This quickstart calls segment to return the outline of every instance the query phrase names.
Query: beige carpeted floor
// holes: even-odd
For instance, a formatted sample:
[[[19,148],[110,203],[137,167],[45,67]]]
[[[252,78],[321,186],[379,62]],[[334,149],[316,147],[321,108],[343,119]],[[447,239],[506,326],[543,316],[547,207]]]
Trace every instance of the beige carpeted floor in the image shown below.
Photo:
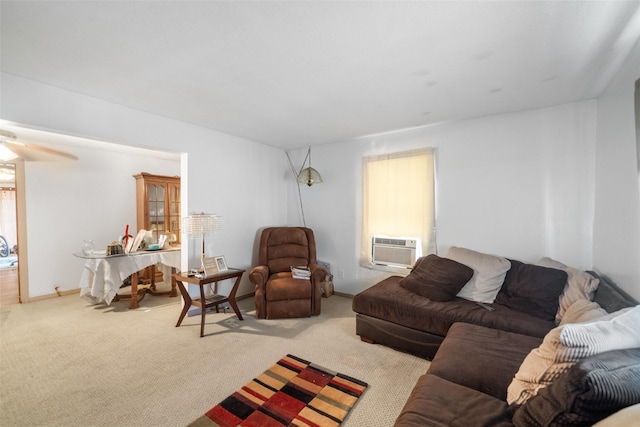
[[[239,304],[245,320],[240,322],[232,313],[207,314],[204,338],[199,337],[199,316],[186,318],[180,328],[174,328],[181,306],[178,298],[146,296],[138,310],[128,310],[128,301],[92,306],[75,294],[27,304],[0,307],[0,426],[183,426],[199,416],[288,353],[367,382],[369,387],[343,424],[348,427],[365,426],[391,426],[418,378],[428,369],[429,362],[382,346],[363,343],[355,334],[355,319],[350,299],[337,296],[322,300],[322,315],[310,319],[256,320],[253,299],[242,300]]]

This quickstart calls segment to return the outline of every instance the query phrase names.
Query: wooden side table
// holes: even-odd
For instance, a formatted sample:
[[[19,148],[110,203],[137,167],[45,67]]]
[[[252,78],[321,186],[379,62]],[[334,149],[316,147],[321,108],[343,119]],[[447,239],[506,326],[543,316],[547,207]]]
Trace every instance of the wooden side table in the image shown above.
[[[185,302],[183,309],[179,317],[176,327],[179,327],[186,314],[192,305],[200,308],[201,312],[201,324],[200,337],[203,337],[204,333],[205,316],[207,308],[215,307],[218,313],[218,305],[228,302],[237,316],[239,320],[244,320],[236,303],[235,296],[243,274],[246,270],[229,268],[228,270],[211,276],[200,278],[193,276],[188,276],[182,273],[177,273],[173,275],[177,283],[179,289]],[[223,280],[230,279],[235,277],[236,279],[228,296],[221,295],[217,294],[217,283]],[[193,298],[190,296],[184,283],[188,283],[198,285],[200,289],[200,298]],[[205,297],[205,286],[210,283],[215,283],[214,294]]]

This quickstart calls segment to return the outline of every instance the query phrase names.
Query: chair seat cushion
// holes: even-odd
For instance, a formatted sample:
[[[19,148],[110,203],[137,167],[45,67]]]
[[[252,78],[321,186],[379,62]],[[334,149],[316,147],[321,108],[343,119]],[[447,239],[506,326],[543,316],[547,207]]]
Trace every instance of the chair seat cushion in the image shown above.
[[[311,299],[312,292],[310,280],[300,279],[295,279],[291,277],[291,273],[283,273],[285,272],[272,275],[267,282],[266,286],[265,295],[267,301],[293,300],[298,299]]]

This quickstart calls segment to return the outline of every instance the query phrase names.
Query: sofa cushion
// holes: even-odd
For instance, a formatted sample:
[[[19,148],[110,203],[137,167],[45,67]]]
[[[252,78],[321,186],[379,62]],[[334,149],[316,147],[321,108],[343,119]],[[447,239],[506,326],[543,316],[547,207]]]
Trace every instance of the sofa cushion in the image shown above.
[[[540,345],[541,339],[525,335],[464,323],[455,323],[450,329],[440,347],[429,368],[428,372],[456,383],[482,392],[502,400],[506,400],[506,390],[525,357],[534,348]],[[492,367],[489,376],[486,367]]]
[[[462,427],[503,427],[512,426],[510,409],[504,401],[475,390],[468,388],[428,373],[419,378],[404,407],[393,426],[398,427],[453,426]]]
[[[451,247],[448,252],[447,258],[451,259],[470,267],[474,270],[474,274],[467,284],[461,289],[457,296],[468,300],[487,303],[493,303],[503,283],[507,271],[510,267],[510,262],[505,258],[478,252],[469,249],[457,247]]]
[[[513,422],[516,426],[576,425],[590,425],[628,406],[640,403],[640,348],[606,352],[584,359],[576,364],[570,369],[514,413]]]
[[[559,297],[563,291],[567,282],[568,275],[565,271],[523,263],[519,261],[510,260],[511,267],[506,275],[504,283],[497,297],[496,302],[507,306],[547,320],[555,320],[559,304]]]
[[[355,312],[380,319],[413,329],[444,337],[451,326],[457,322],[462,322],[480,325],[502,330],[521,333],[542,338],[551,329],[555,326],[554,322],[548,321],[496,304],[494,311],[489,311],[479,306],[474,302],[457,297],[447,302],[437,302],[418,295],[400,286],[401,276],[392,276],[357,294],[353,299],[352,306]]]
[[[417,294],[435,301],[448,301],[454,298],[463,286],[470,280],[473,275],[473,269],[465,265],[450,259],[440,257],[434,254],[430,254],[417,262],[411,273],[400,281],[400,285],[409,290]]]
[[[578,270],[550,258],[544,257],[539,260],[536,264],[540,266],[559,269],[567,272],[568,276],[566,285],[560,297],[559,306],[556,318],[557,325],[562,319],[564,313],[572,303],[579,299],[585,299],[593,301],[595,293],[599,285],[600,281],[587,272]]]
[[[574,323],[556,327],[548,333],[540,347],[533,349],[525,359],[508,388],[507,395],[507,401],[511,404],[521,405],[555,380],[578,361],[589,356],[612,350],[640,347],[640,336],[637,332],[637,328],[640,323],[640,305],[633,308],[627,308],[595,320],[581,323]]]

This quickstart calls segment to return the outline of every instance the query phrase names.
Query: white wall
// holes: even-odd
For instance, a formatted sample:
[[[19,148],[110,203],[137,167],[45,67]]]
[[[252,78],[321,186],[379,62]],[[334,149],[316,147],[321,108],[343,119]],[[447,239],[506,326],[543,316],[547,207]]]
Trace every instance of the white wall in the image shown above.
[[[358,263],[361,205],[361,163],[364,156],[430,146],[436,147],[437,177],[437,242],[440,255],[444,255],[450,246],[460,246],[534,263],[541,256],[549,256],[578,268],[592,268],[592,238],[595,148],[595,101],[589,101],[549,108],[448,123],[314,147],[312,151],[313,166],[320,171],[324,180],[322,184],[302,188],[307,226],[315,230],[318,249],[318,258],[331,263],[336,291],[355,294],[389,274],[361,268]],[[292,226],[301,223],[294,184],[290,186],[289,220]],[[290,153],[297,168],[304,157],[305,149]]]
[[[1,111],[2,119],[33,127],[125,145],[186,153],[181,175],[185,187],[183,192],[189,205],[183,207],[183,214],[202,211],[222,215],[224,224],[223,229],[215,238],[207,240],[207,254],[212,255],[224,255],[229,266],[248,268],[254,263],[256,233],[259,228],[269,225],[286,223],[286,189],[284,172],[289,168],[282,150],[196,126],[143,112],[3,73],[1,77],[2,88]],[[104,216],[104,204],[93,201],[88,207],[80,195],[75,203],[53,203],[46,211],[31,209],[28,222],[28,241],[30,256],[32,248],[49,246],[49,237],[41,231],[47,227],[37,225],[38,221],[47,222],[52,213],[82,211],[82,218]],[[40,273],[72,257],[69,249],[51,252],[48,257],[37,257],[29,262],[29,275],[38,278]],[[51,293],[51,277],[44,282],[37,280],[30,284],[30,296]],[[80,267],[68,268],[64,287],[73,286],[74,277],[80,278]],[[251,292],[252,288],[245,274],[238,295]],[[39,197],[36,185],[28,184],[28,200]],[[67,172],[58,170],[48,170],[49,175]],[[183,268],[188,267],[186,257],[183,253]],[[86,236],[72,237],[74,241],[82,240]],[[102,227],[97,219],[96,229]],[[130,172],[126,171],[127,180]]]
[[[640,300],[640,201],[638,183],[634,106],[634,89],[635,81],[640,78],[640,42],[636,44],[629,57],[623,66],[597,101],[598,114],[597,127],[597,148],[594,238],[594,264],[598,270],[609,277],[634,297]]]

